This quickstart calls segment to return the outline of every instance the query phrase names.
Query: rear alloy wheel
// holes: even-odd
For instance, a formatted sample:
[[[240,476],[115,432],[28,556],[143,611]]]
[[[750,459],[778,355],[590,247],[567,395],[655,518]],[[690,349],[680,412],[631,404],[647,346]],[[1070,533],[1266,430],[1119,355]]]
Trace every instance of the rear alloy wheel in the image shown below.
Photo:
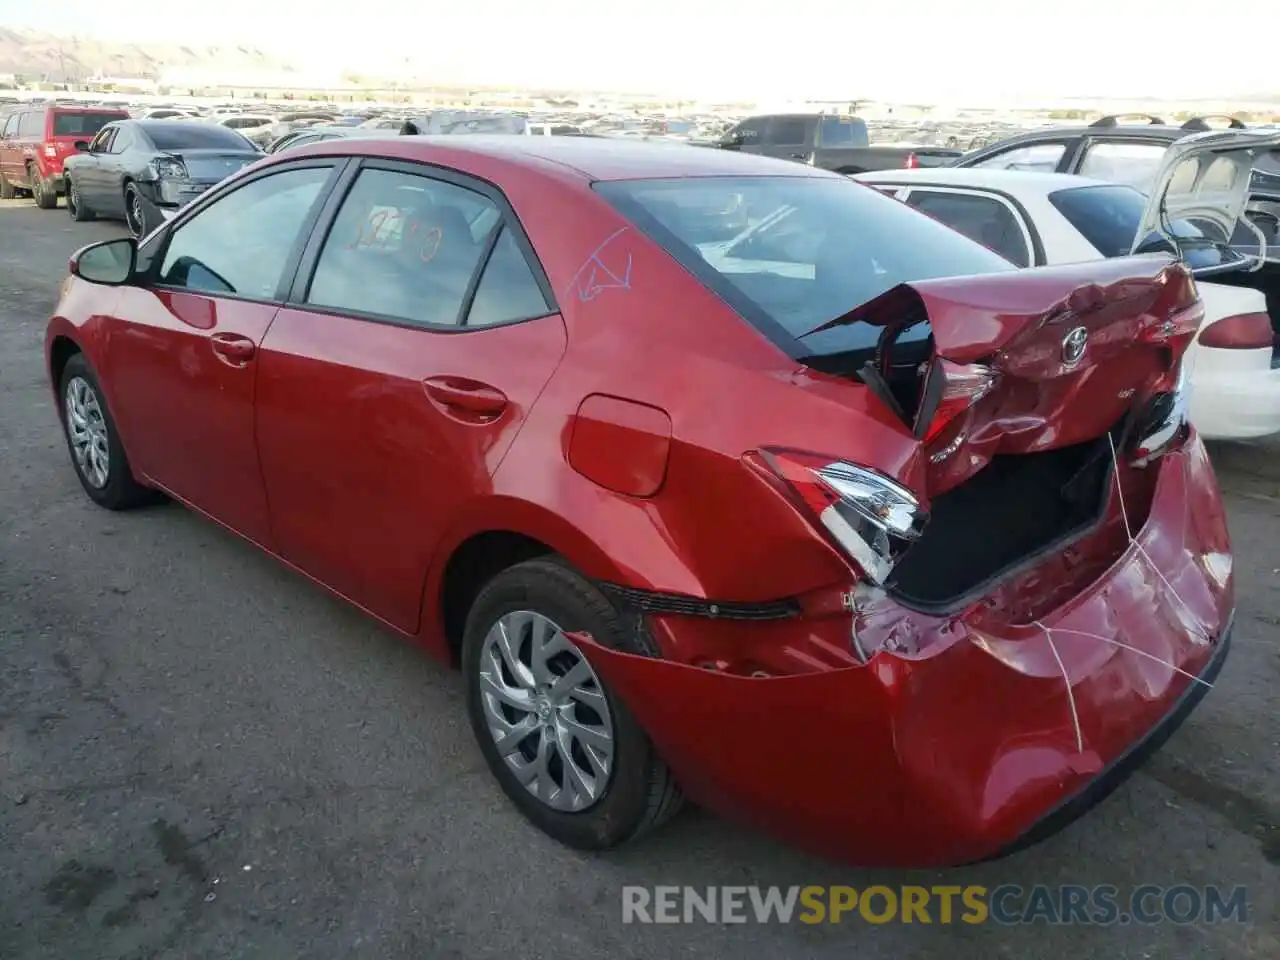
[[[73,178],[68,177],[66,203],[68,211],[73,220],[80,221],[93,220],[95,215],[92,210],[85,205]]]
[[[66,439],[76,473],[87,495],[97,504],[111,510],[121,510],[159,499],[159,494],[136,483],[100,386],[82,354],[75,354],[67,363],[61,380],[62,417]]]
[[[37,207],[41,209],[54,209],[57,205],[57,191],[48,180],[43,177],[38,167],[33,165],[29,170],[29,180],[32,197]]]
[[[556,558],[541,558],[518,564],[499,574],[481,592],[468,616],[462,654],[469,718],[485,759],[506,794],[533,824],[562,843],[581,849],[606,849],[637,837],[669,819],[680,807],[681,795],[670,772],[639,725],[566,633],[588,632],[601,645],[651,657],[656,654],[624,623],[606,597],[590,582]]]
[[[141,240],[148,232],[148,220],[145,201],[135,185],[130,184],[125,190],[125,204],[126,224],[132,236],[137,240]]]

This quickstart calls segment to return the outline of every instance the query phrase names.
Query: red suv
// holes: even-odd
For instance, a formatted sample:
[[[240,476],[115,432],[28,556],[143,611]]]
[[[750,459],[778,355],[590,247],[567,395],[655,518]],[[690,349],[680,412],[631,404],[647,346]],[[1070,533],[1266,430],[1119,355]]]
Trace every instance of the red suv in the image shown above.
[[[13,199],[19,189],[29,191],[38,206],[43,209],[56,208],[58,196],[65,193],[63,159],[76,152],[76,143],[90,141],[99,130],[108,123],[130,117],[126,110],[120,109],[61,106],[41,106],[20,109],[4,118],[0,138],[0,199]]]

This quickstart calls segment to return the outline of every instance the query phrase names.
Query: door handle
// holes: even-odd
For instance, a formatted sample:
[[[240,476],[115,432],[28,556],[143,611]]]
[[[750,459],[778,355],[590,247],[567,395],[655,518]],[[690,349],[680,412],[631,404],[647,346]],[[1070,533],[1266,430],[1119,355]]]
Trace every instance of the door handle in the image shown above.
[[[210,338],[211,347],[217,357],[232,366],[243,367],[251,361],[256,353],[256,345],[253,340],[237,334],[225,333],[217,333]]]
[[[480,382],[458,377],[436,377],[424,381],[424,388],[429,398],[444,408],[467,413],[488,419],[494,418],[503,412],[508,404],[508,399],[501,391]]]

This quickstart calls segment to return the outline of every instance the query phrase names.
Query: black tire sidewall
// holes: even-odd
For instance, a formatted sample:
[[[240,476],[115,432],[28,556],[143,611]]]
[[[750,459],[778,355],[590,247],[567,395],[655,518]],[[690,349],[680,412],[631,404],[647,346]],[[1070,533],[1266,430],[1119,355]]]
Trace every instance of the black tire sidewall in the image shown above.
[[[132,505],[137,499],[138,486],[131,475],[130,467],[105,395],[96,376],[82,354],[76,354],[67,361],[58,389],[59,417],[63,427],[64,438],[74,471],[88,497],[99,505],[114,510]],[[76,461],[66,420],[66,394],[71,380],[77,377],[85,379],[94,390],[108,431],[108,449],[109,459],[108,482],[101,488],[95,488],[87,479]]]
[[[580,849],[604,849],[629,839],[644,824],[655,758],[653,746],[628,709],[601,678],[600,684],[610,708],[615,741],[614,765],[603,797],[583,812],[567,813],[552,810],[531,795],[512,773],[500,755],[489,732],[480,695],[479,664],[487,631],[502,615],[522,609],[544,614],[567,632],[587,632],[603,646],[624,649],[630,644],[606,598],[588,581],[557,560],[541,559],[520,564],[500,574],[483,590],[470,611],[464,635],[462,658],[467,710],[473,732],[488,765],[507,796],[539,829],[565,844]]]
[[[86,208],[82,197],[75,186],[72,178],[68,175],[67,182],[67,204],[68,210],[73,219],[79,221],[89,220],[92,212]]]
[[[143,210],[136,228],[133,221],[132,206],[135,197],[142,199],[136,188],[132,184],[125,188],[125,223],[130,233],[136,240],[140,240],[146,235],[145,210]]]

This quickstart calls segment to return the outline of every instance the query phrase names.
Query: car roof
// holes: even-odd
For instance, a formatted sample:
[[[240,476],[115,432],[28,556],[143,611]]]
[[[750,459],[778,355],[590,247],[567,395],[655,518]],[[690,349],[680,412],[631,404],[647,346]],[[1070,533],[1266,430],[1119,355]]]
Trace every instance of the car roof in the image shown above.
[[[910,186],[910,184],[982,188],[1012,193],[1026,193],[1047,194],[1062,189],[1092,185],[1114,185],[1105,181],[1079,175],[1063,173],[976,168],[936,167],[878,171],[858,175],[853,178],[866,183]]]
[[[413,160],[443,159],[447,162],[465,162],[466,158],[495,160],[517,167],[534,167],[549,163],[574,172],[589,180],[607,180],[731,176],[837,177],[832,173],[800,163],[681,143],[590,137],[544,137],[507,134],[456,134],[385,137],[352,136],[304,146],[288,154],[292,159],[311,154],[374,155]]]

